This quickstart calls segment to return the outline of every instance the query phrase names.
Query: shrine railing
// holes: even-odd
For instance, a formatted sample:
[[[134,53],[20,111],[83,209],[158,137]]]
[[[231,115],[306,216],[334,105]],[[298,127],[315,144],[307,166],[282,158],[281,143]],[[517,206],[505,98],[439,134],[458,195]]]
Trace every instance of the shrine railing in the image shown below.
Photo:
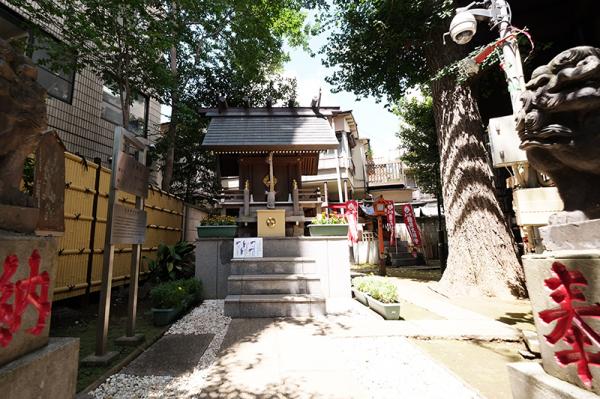
[[[219,199],[219,205],[224,213],[226,208],[239,208],[241,212],[240,215],[246,217],[250,216],[250,207],[253,205],[266,205],[266,201],[255,201],[248,188],[243,190],[235,189],[225,189],[220,192]],[[320,212],[323,200],[320,188],[308,188],[304,189],[295,187],[292,191],[287,201],[277,201],[276,204],[293,204],[294,216],[299,216],[304,215],[303,208],[316,208]]]

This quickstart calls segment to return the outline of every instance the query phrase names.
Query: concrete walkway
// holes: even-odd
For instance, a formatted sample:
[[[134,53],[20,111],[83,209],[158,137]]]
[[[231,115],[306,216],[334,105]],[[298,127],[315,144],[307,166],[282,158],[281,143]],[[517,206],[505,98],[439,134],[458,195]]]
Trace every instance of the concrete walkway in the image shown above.
[[[98,398],[361,398],[479,398],[479,394],[405,338],[428,331],[443,330],[460,335],[461,326],[455,321],[444,320],[413,322],[394,322],[384,321],[355,301],[349,300],[351,312],[314,319],[287,318],[283,319],[230,319],[222,316],[223,301],[207,301],[173,326],[165,336],[120,373],[113,376],[91,394]],[[472,326],[472,332],[480,327]]]

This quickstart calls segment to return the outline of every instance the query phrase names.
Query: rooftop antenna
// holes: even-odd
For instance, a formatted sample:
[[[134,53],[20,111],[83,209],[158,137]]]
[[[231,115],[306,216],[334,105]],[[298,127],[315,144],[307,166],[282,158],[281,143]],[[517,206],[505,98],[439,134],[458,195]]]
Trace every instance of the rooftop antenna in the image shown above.
[[[226,111],[228,107],[227,100],[225,95],[220,95],[218,98],[218,107],[219,113],[225,112]]]
[[[242,98],[244,108],[248,109],[249,108],[251,107],[251,102],[249,97],[248,96],[244,96],[243,99]]]
[[[320,86],[319,90],[317,106],[317,108],[320,108],[321,104],[322,93],[322,89]]]

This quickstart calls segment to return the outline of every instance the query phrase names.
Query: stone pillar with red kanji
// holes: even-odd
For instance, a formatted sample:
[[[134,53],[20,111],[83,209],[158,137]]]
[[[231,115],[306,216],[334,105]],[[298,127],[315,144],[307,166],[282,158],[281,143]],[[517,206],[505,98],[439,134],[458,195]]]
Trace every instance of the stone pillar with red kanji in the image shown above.
[[[64,146],[56,133],[47,129],[45,91],[36,81],[37,69],[30,61],[12,49],[8,43],[0,39],[0,88],[10,88],[0,91],[0,133],[0,395],[3,399],[46,398],[69,398],[75,396],[78,362],[79,340],[72,338],[49,338],[53,293],[58,255],[57,238],[64,230],[64,189],[65,183]],[[24,192],[21,188],[25,159],[34,154],[35,170],[33,178],[34,193]]]
[[[523,96],[524,107],[518,116],[518,129],[522,147],[526,152],[531,166],[550,177],[556,186],[564,203],[564,211],[551,216],[548,225],[539,230],[546,252],[523,256],[526,281],[541,351],[541,365],[532,362],[511,364],[509,368],[514,399],[555,397],[588,398],[600,394],[600,128],[600,95],[596,89],[600,83],[600,49],[589,47],[577,47],[558,54],[550,63],[535,70]]]

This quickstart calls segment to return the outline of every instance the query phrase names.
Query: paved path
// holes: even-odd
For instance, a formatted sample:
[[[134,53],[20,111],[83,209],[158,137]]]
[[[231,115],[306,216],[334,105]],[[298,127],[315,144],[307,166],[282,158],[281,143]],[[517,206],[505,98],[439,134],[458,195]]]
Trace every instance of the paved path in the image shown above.
[[[120,373],[111,377],[92,394],[99,398],[299,398],[479,398],[478,394],[410,342],[404,337],[409,329],[439,329],[440,325],[419,326],[418,322],[385,322],[351,300],[353,312],[316,319],[230,319],[222,315],[223,301],[208,301],[174,325],[164,337]]]

